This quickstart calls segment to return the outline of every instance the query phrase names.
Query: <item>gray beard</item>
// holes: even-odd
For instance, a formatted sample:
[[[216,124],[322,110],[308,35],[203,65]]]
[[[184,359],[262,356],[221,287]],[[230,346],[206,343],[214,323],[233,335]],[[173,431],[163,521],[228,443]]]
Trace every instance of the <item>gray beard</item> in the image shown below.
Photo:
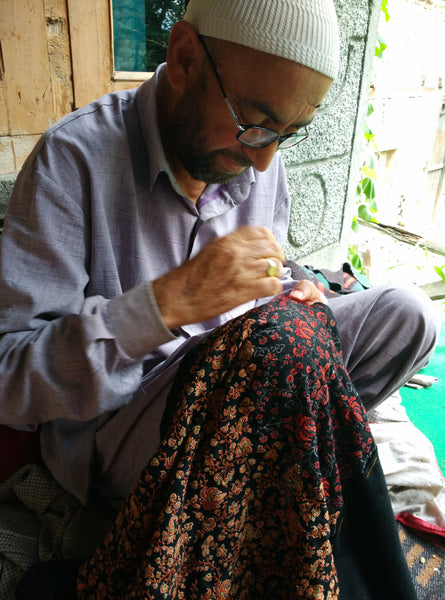
[[[238,175],[236,173],[219,171],[216,167],[218,157],[224,155],[235,161],[241,167],[247,168],[252,166],[251,160],[227,150],[217,150],[207,153],[202,132],[205,128],[205,121],[199,109],[187,106],[183,101],[177,106],[170,123],[170,139],[175,152],[181,164],[193,179],[209,184],[224,184]]]

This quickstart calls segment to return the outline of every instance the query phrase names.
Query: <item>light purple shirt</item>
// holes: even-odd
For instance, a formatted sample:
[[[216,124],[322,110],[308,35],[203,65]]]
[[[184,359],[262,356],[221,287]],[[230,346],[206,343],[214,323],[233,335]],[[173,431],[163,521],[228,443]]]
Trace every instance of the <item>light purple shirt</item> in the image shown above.
[[[0,250],[0,422],[20,427],[42,425],[42,448],[46,464],[58,481],[85,502],[93,488],[110,500],[126,497],[159,442],[159,424],[166,398],[182,355],[211,329],[240,314],[256,303],[250,302],[205,323],[186,325],[175,336],[162,322],[152,290],[151,282],[195,255],[215,236],[223,236],[246,223],[267,226],[282,245],[287,231],[290,205],[282,160],[278,152],[265,173],[249,169],[224,186],[209,185],[196,205],[183,195],[166,162],[158,130],[155,92],[157,79],[162,76],[164,66],[138,89],[109,94],[62,119],[45,133],[22,168],[9,205]]]

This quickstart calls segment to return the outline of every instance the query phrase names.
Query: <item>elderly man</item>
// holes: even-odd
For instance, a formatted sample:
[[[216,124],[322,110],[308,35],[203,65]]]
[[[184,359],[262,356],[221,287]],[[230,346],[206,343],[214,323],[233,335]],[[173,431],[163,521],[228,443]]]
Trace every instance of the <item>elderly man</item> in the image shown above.
[[[369,592],[369,577],[357,577],[357,588],[345,579],[349,542],[342,541],[337,559],[333,553],[339,522],[354,492],[369,479],[378,463],[361,402],[368,408],[382,401],[425,363],[433,350],[437,328],[431,308],[419,294],[382,287],[326,301],[310,282],[290,279],[282,249],[289,220],[289,199],[280,152],[303,140],[338,71],[339,37],[332,0],[190,0],[185,18],[172,28],[166,63],[140,89],[110,94],[58,122],[42,137],[20,174],[9,206],[1,250],[0,317],[0,416],[3,423],[19,428],[40,428],[44,474],[82,504],[112,511],[124,503],[108,540],[81,569],[77,583],[78,597],[249,598],[338,597],[339,589]],[[391,597],[405,585],[402,598],[414,597],[397,558],[383,568],[387,582],[393,569]],[[87,559],[91,554],[88,544],[74,554]],[[54,548],[52,558],[74,555]],[[391,529],[387,548],[397,544]]]

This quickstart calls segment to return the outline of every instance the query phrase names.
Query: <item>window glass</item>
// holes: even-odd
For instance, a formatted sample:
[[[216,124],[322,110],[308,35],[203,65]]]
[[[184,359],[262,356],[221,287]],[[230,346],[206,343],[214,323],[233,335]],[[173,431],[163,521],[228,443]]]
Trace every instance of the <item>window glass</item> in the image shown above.
[[[156,66],[165,60],[169,34],[172,25],[184,15],[187,0],[113,0],[112,4],[113,12],[114,62],[116,71],[134,71],[151,72],[155,70]]]

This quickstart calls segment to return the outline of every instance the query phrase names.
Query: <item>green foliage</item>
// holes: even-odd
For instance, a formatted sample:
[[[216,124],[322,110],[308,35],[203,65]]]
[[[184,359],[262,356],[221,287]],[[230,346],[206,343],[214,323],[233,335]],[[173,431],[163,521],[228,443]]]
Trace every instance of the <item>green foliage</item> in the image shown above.
[[[188,0],[145,0],[146,42],[146,49],[145,62],[147,71],[154,71],[158,64],[165,62],[169,36],[171,28],[175,22],[183,17]]]
[[[363,274],[364,270],[361,258],[355,246],[354,245],[350,245],[348,249],[348,260],[356,270]]]
[[[366,176],[362,180],[360,186],[361,184],[361,189],[367,200],[370,202],[374,201],[375,196],[376,194],[374,182],[371,178]]]
[[[378,36],[377,41],[375,49],[375,56],[380,59],[382,58],[382,55],[384,51],[387,47],[387,45],[384,40],[379,34]]]
[[[376,188],[376,182],[377,176],[375,168],[375,156],[378,151],[375,141],[375,135],[366,124],[364,135],[366,143],[365,147],[368,153],[362,165],[360,174],[361,178],[358,183],[356,191],[357,195],[357,214],[353,216],[351,225],[353,232],[358,233],[359,229],[359,219],[366,222],[376,222],[375,216],[378,211],[378,206],[376,200],[377,193]],[[355,245],[350,245],[348,249],[348,259],[351,263],[360,273],[364,272],[363,265]],[[370,103],[368,106],[368,117],[375,111]]]
[[[367,205],[363,204],[361,204],[358,209],[358,215],[363,221],[367,222],[371,222],[375,219],[371,211]]]
[[[376,182],[377,176],[375,168],[375,157],[378,153],[378,148],[375,139],[375,135],[366,122],[364,133],[365,145],[365,150],[368,154],[362,165],[359,181],[357,185],[357,214],[353,216],[351,226],[352,230],[357,234],[359,230],[359,219],[368,222],[376,221],[375,216],[378,210],[376,199],[377,194],[376,187]],[[355,268],[362,273],[364,272],[362,261],[355,245],[351,244],[348,249],[348,259]],[[375,56],[380,59],[387,46],[382,37],[378,34],[375,50]],[[390,17],[388,10],[389,0],[382,0],[381,9],[384,15],[386,22]],[[368,118],[373,114],[374,109],[371,103],[369,103],[367,113]]]
[[[165,61],[170,31],[174,23],[183,17],[188,0],[113,0],[113,24],[115,69],[119,71],[154,71],[159,64]]]
[[[362,166],[361,173],[361,179],[357,185],[357,204],[358,202],[357,216],[353,217],[352,228],[357,233],[359,224],[357,217],[367,222],[375,221],[375,215],[378,210],[376,199],[376,182],[377,176],[375,168],[375,159],[376,145],[374,139],[374,135],[367,125],[365,132],[365,138],[367,142],[368,155]],[[368,117],[373,111],[373,107],[369,104],[368,111]],[[372,142],[372,147],[370,150],[370,142]]]
[[[434,269],[436,273],[437,273],[444,284],[445,284],[445,265],[440,266],[442,267],[435,266]],[[441,305],[445,313],[445,300],[441,302]]]
[[[435,271],[439,276],[444,284],[445,284],[445,265],[440,266],[442,267],[437,266],[433,266]]]
[[[390,16],[388,10],[389,0],[382,0],[382,2],[381,9],[385,17],[386,22],[388,22],[390,18]]]

